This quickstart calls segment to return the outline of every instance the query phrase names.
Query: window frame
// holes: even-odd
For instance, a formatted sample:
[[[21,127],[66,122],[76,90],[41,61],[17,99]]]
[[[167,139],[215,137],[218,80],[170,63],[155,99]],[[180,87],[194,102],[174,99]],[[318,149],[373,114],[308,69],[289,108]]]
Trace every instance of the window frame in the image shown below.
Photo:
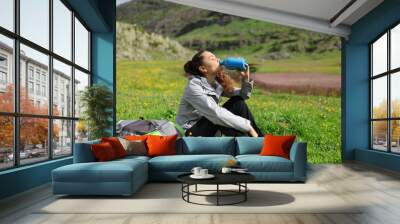
[[[369,83],[369,150],[384,152],[398,155],[400,152],[396,152],[392,151],[392,138],[391,134],[392,130],[392,121],[400,120],[400,117],[392,117],[392,110],[391,106],[392,102],[391,95],[391,82],[392,76],[399,72],[400,72],[400,67],[395,68],[391,69],[391,33],[392,29],[400,25],[400,21],[397,21],[371,41],[368,43],[369,51],[369,79],[368,77]],[[386,77],[387,94],[386,117],[384,118],[373,118],[373,89],[374,91],[373,82],[374,80],[382,77]],[[386,34],[387,36],[387,64],[387,68],[385,72],[379,74],[373,75],[373,44],[378,40]],[[373,121],[387,121],[387,127],[386,136],[387,134],[386,143],[386,151],[381,150],[374,148],[373,127]]]
[[[75,101],[75,90],[74,86],[75,78],[75,68],[89,76],[88,86],[92,86],[92,70],[91,72],[92,59],[91,55],[92,45],[91,41],[92,35],[92,31],[80,16],[72,8],[65,0],[59,0],[67,9],[71,11],[71,16],[70,20],[71,24],[71,59],[67,59],[53,51],[53,23],[54,19],[53,14],[53,0],[48,0],[49,6],[49,48],[47,49],[20,35],[20,0],[13,0],[14,19],[14,32],[0,26],[0,34],[13,40],[13,55],[12,73],[14,80],[14,108],[13,112],[4,112],[0,111],[0,116],[11,116],[13,120],[13,152],[14,156],[13,166],[10,167],[0,168],[0,172],[25,166],[29,166],[34,164],[41,163],[51,160],[56,160],[68,157],[73,156],[75,139],[75,123],[81,119],[75,116],[75,108],[72,107],[70,116],[59,116],[53,115],[53,59],[72,67],[71,68],[71,86],[72,100],[71,104],[74,105]],[[49,60],[48,67],[48,80],[45,89],[49,92],[45,94],[48,96],[48,111],[46,115],[21,113],[20,110],[20,59],[20,43],[48,56]],[[30,118],[46,118],[48,123],[47,147],[48,153],[47,158],[36,162],[21,164],[20,157],[20,119],[25,117]],[[71,121],[71,153],[67,155],[57,156],[52,155],[54,151],[53,143],[53,121],[62,120]],[[75,28],[74,21],[75,17],[81,23],[88,32],[88,63],[89,61],[88,70],[75,63]],[[36,74],[36,68],[33,71],[33,80],[35,86]],[[27,83],[30,79],[30,75],[27,71],[26,78]],[[39,76],[39,83],[41,83],[41,76]]]

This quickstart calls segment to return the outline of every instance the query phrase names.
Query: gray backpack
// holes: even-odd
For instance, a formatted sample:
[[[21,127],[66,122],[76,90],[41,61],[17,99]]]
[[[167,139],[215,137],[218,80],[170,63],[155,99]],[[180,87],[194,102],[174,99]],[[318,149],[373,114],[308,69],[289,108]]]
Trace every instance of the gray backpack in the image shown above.
[[[176,135],[176,134],[180,137],[184,136],[183,129],[173,122],[166,120],[144,120],[121,120],[117,123],[116,128],[117,135],[120,137],[127,135],[143,135],[147,134],[156,135]]]

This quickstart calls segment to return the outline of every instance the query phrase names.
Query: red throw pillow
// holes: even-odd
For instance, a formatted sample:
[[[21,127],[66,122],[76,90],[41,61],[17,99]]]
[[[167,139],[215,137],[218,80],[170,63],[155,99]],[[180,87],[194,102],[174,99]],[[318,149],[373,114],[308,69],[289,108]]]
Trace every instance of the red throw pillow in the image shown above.
[[[109,142],[104,142],[97,144],[93,144],[91,145],[91,149],[97,161],[107,161],[112,160],[117,158],[117,157],[114,150],[112,146]]]
[[[178,135],[176,134],[177,135],[166,136],[152,135],[148,135],[146,142],[147,143],[148,151],[148,156],[152,157],[156,156],[167,155],[175,155],[176,153],[176,140]]]
[[[290,149],[296,137],[296,136],[292,135],[288,136],[274,136],[268,134],[264,136],[263,148],[261,150],[260,155],[265,156],[280,156],[285,158],[290,159]]]
[[[121,143],[117,137],[103,137],[102,139],[101,137],[101,142],[109,142],[112,146],[113,150],[114,148],[115,153],[118,158],[125,157],[126,155],[126,151]]]
[[[130,141],[135,140],[141,140],[145,141],[149,135],[127,135],[123,137],[127,140],[132,140]]]

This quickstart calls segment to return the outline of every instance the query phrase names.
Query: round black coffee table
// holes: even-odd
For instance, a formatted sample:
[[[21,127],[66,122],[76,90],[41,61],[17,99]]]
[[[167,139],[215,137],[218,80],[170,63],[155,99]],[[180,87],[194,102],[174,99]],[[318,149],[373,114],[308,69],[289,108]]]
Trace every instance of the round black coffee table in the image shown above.
[[[194,179],[190,177],[191,173],[179,175],[176,179],[182,183],[181,192],[182,190],[182,199],[187,202],[190,203],[202,205],[215,205],[215,204],[207,204],[197,203],[190,200],[190,196],[193,196],[216,197],[216,203],[217,206],[238,204],[247,200],[247,193],[249,190],[246,184],[255,180],[255,178],[253,175],[246,173],[231,173],[224,174],[222,173],[212,173],[215,177],[211,179]],[[230,196],[241,196],[240,200],[229,203],[221,203],[220,201],[221,197],[228,197]],[[216,190],[198,190],[196,185],[216,185]],[[234,185],[238,186],[238,190],[228,190],[220,189],[220,185]],[[195,191],[190,191],[190,186],[195,185]],[[203,192],[215,192],[215,194],[206,194]]]

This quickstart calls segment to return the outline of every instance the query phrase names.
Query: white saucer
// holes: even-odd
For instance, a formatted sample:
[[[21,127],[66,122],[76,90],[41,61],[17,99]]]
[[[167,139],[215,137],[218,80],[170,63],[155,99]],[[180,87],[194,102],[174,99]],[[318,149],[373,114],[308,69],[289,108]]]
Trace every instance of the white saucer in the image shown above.
[[[195,175],[193,174],[189,176],[194,179],[210,179],[214,177],[215,177],[215,176],[211,174],[203,175],[205,176],[201,175]]]

